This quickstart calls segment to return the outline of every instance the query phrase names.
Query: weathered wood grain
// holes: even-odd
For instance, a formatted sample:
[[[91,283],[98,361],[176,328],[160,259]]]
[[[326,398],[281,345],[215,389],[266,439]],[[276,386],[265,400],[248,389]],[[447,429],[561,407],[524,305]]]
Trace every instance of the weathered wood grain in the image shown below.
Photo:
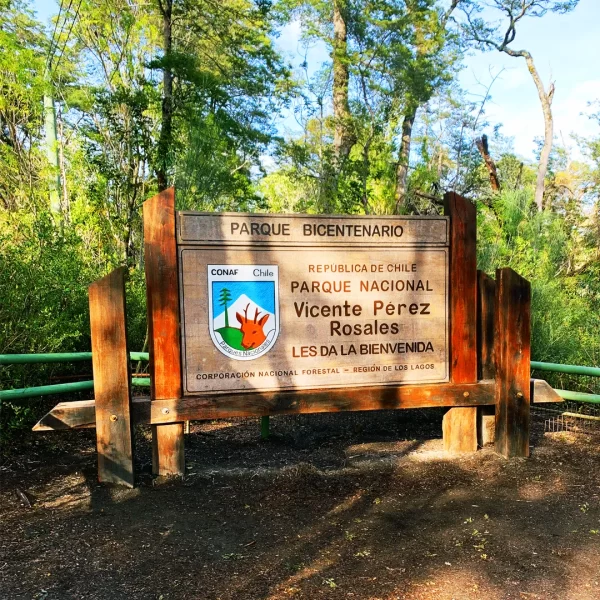
[[[181,357],[180,342],[178,277],[175,232],[175,188],[170,188],[145,202],[143,207],[145,264],[147,294],[151,387],[151,400],[180,397],[182,393],[181,378]],[[158,475],[182,475],[185,470],[183,444],[184,433],[183,422],[153,428],[153,472]]]
[[[100,482],[121,484],[133,487],[134,482],[133,463],[133,438],[130,406],[131,400],[129,358],[126,335],[126,321],[124,280],[126,268],[119,268],[89,286],[90,319],[94,384],[97,447],[98,455],[98,478]]]
[[[469,383],[477,380],[477,279],[476,256],[476,208],[470,201],[454,193],[447,193],[444,198],[446,215],[450,216],[450,270],[451,372],[451,380],[455,383]]]
[[[67,402],[63,402],[59,403],[54,407],[36,423],[32,430],[35,431],[55,431],[73,429],[92,428],[96,427],[95,400],[87,400]]]
[[[544,380],[538,379],[531,379],[530,383],[531,403],[555,403],[564,402],[564,399],[551,387],[549,383]]]
[[[477,276],[477,288],[478,292],[477,313],[478,373],[479,379],[491,379],[495,377],[494,342],[495,312],[495,304],[496,284],[495,280],[482,271],[478,271]]]
[[[450,409],[444,416],[442,425],[443,429],[443,434],[444,450],[453,453],[469,453],[477,451],[477,408],[469,407],[458,407]]]
[[[448,381],[448,252],[446,248],[348,248],[344,249],[314,248],[191,248],[179,246],[181,297],[184,395],[300,389],[442,382]],[[240,360],[220,351],[217,333],[209,334],[209,324],[214,322],[211,275],[219,265],[227,265],[252,281],[254,265],[262,265],[267,272],[276,273],[276,311],[266,322],[265,333],[279,331],[275,344],[263,355],[250,360]],[[362,267],[369,272],[315,273],[314,268],[331,266]],[[334,334],[331,329],[333,322],[345,328],[377,328],[369,334]],[[341,316],[320,316],[319,307],[332,311],[347,303],[359,311]],[[320,287],[323,282],[339,284],[336,292],[307,288],[314,282]],[[237,326],[235,314],[230,307],[229,321]],[[302,307],[318,310],[310,315],[302,312]],[[419,308],[411,315],[407,307]],[[408,283],[414,288],[409,291],[403,288]],[[297,289],[301,283],[307,286],[305,290]],[[411,269],[402,272],[395,268]]]
[[[226,245],[230,246],[254,244],[284,246],[346,246],[350,245],[371,246],[389,246],[389,238],[383,235],[374,234],[370,227],[376,223],[382,223],[389,227],[400,227],[394,238],[394,246],[444,246],[448,244],[448,218],[443,216],[373,216],[369,215],[353,216],[349,215],[321,216],[294,214],[204,213],[181,211],[178,215],[178,245]],[[313,227],[307,231],[304,227],[305,224]]]
[[[297,407],[292,404],[294,398],[278,395],[276,399],[273,394],[259,394],[254,397],[244,397],[251,404],[240,406],[239,401],[235,399],[221,410],[216,410],[215,401],[188,397],[184,399],[163,401],[157,404],[159,414],[154,416],[159,422],[164,422],[170,418],[178,418],[181,411],[188,415],[201,415],[201,419],[226,418],[232,415],[224,413],[235,405],[236,416],[261,416],[277,412],[277,414],[298,414],[293,412],[281,412],[303,408],[317,413],[329,408],[331,404],[320,405],[322,401],[327,395],[336,405],[336,410],[347,410],[346,406],[358,410],[396,408],[402,409],[431,407],[433,402],[442,402],[438,406],[448,406],[468,403],[470,399],[465,399],[464,392],[469,390],[469,397],[473,396],[474,402],[478,407],[483,404],[485,408],[494,408],[494,392],[495,382],[487,380],[476,384],[455,385],[450,383],[444,390],[436,391],[438,386],[426,397],[420,399],[419,394],[424,391],[422,386],[403,386],[400,394],[390,400],[390,390],[382,387],[367,400],[362,398],[363,390],[356,390],[356,398],[348,395],[346,390],[338,390],[331,396],[330,392],[312,392],[310,398]],[[48,431],[95,427],[95,400],[80,401],[59,403],[44,416],[34,427],[33,431]],[[545,380],[531,379],[532,403],[562,402],[563,400]],[[152,404],[149,397],[134,397],[132,403],[132,418],[134,424],[150,424],[152,420]],[[161,412],[165,407],[170,413]],[[449,396],[440,397],[449,392]]]
[[[493,352],[494,348],[495,304],[495,281],[482,271],[477,271],[477,335],[478,357],[478,379],[490,379],[495,377],[495,364]],[[495,422],[495,407],[487,406],[478,408],[477,427],[478,445],[482,447],[494,442]]]
[[[530,309],[531,295],[530,284],[510,268],[496,270],[496,315],[495,338],[496,382],[495,390],[496,410],[495,448],[498,453],[506,457],[525,457],[529,455],[530,409]]]
[[[444,199],[446,216],[450,216],[450,380],[454,383],[471,383],[477,381],[477,280],[476,257],[476,208],[471,202],[455,193],[446,193]],[[476,408],[457,410],[450,409],[444,416],[443,429],[445,450],[452,452],[477,451],[477,421]],[[470,410],[474,413],[469,416],[465,414]]]
[[[224,397],[186,397],[181,399],[156,401],[151,403],[150,422],[155,423],[182,420],[212,419],[251,416],[375,410],[403,409],[432,407],[473,406],[492,404],[493,398],[493,381],[483,381],[475,384],[447,384],[409,385],[397,387],[384,387],[310,390],[301,392],[270,392],[251,394],[234,394]]]

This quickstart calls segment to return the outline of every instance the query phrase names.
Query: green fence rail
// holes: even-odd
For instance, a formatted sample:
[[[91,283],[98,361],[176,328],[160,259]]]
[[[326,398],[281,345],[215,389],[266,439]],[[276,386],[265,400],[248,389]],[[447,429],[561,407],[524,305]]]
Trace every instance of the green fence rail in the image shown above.
[[[93,389],[93,380],[65,383],[17,389],[0,390],[0,400],[12,400],[58,394],[79,392]],[[34,364],[83,361],[92,359],[92,352],[79,352],[75,353],[16,354],[0,354],[0,365],[11,365]],[[142,387],[150,387],[150,381],[149,377],[133,377],[131,386]],[[149,353],[139,352],[130,352],[131,361],[149,361]]]
[[[26,388],[6,390],[0,391],[0,400],[11,400],[65,393],[72,393],[94,389],[93,380],[86,381],[74,382],[41,386]],[[132,386],[139,387],[150,387],[150,377],[132,377]]]
[[[531,361],[530,365],[532,370],[546,371],[553,372],[577,375],[600,377],[600,368],[596,367],[579,366],[550,363]]]
[[[93,381],[84,381],[0,391],[0,400],[7,400],[36,397],[57,394],[78,392],[93,389]],[[0,365],[21,364],[34,364],[64,362],[71,362],[91,360],[92,352],[79,352],[77,353],[16,354],[8,354],[0,355]],[[583,366],[569,365],[531,361],[531,369],[541,371],[587,376],[600,377],[600,368]],[[594,404],[600,404],[600,395],[557,389],[555,390],[563,399]],[[150,387],[150,377],[133,377],[131,386],[140,387]],[[130,352],[131,361],[149,361],[149,354],[142,352]],[[262,422],[262,431],[265,438],[269,436],[268,419]]]
[[[38,364],[43,363],[72,362],[83,361],[92,359],[92,352],[78,352],[76,353],[57,353],[35,354],[0,354],[0,365],[19,364]],[[149,353],[139,352],[130,352],[130,359],[134,361],[145,361],[149,360]]]

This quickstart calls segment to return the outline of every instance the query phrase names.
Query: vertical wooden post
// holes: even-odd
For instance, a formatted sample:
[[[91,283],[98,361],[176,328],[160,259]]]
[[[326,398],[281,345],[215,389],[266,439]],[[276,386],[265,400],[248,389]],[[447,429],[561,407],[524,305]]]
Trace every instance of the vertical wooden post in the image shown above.
[[[478,271],[477,333],[478,355],[478,379],[494,379],[495,375],[494,346],[495,306],[495,299],[496,281],[482,271]],[[477,429],[479,446],[484,446],[494,442],[495,428],[495,406],[490,406],[478,407],[478,416]]]
[[[531,294],[529,282],[521,277],[510,268],[497,269],[496,284],[495,356],[496,365],[495,386],[496,411],[495,444],[496,452],[506,457],[529,457],[530,405],[530,310]]]
[[[179,318],[179,300],[175,226],[175,188],[169,188],[145,202],[143,208],[145,261],[151,385],[151,400],[180,398],[182,393]],[[183,475],[185,467],[184,460],[184,423],[152,426],[153,438],[153,473],[157,475]]]
[[[477,283],[476,256],[476,210],[474,205],[466,199],[454,193],[447,193],[444,198],[446,215],[450,217],[450,376],[451,381],[455,383],[471,383],[477,381],[477,331],[476,327]],[[477,450],[477,409],[473,407],[451,408],[444,416],[443,427],[444,450],[452,452],[473,452]]]
[[[131,418],[131,391],[129,358],[127,344],[124,278],[126,269],[122,267],[113,271],[108,275],[92,284],[89,288],[90,319],[95,400],[96,428],[98,459],[98,481],[105,483],[114,483],[134,487],[133,456],[133,436]]]

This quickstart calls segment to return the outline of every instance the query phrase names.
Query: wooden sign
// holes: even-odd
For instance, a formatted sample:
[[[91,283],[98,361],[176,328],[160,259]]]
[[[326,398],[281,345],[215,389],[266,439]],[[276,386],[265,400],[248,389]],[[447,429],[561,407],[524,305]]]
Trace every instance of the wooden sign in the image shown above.
[[[544,382],[529,379],[530,349],[530,284],[510,269],[498,269],[495,281],[476,270],[476,208],[470,201],[450,191],[444,198],[444,217],[377,217],[176,213],[175,191],[171,188],[144,202],[144,233],[151,385],[149,398],[132,401],[127,361],[123,271],[118,271],[90,286],[90,307],[96,400],[58,404],[36,426],[36,430],[97,426],[100,480],[133,485],[133,424],[152,424],[153,472],[158,475],[184,475],[184,422],[191,420],[348,411],[446,407],[442,425],[445,450],[452,452],[472,452],[477,449],[478,423],[493,419],[496,451],[507,457],[529,455],[529,401],[558,402],[563,400]],[[116,375],[101,364],[107,356],[116,357],[121,369]]]
[[[444,382],[449,380],[449,275],[449,219],[445,217],[319,217],[288,215],[208,214],[178,212],[177,240],[179,261],[184,395],[384,385]]]

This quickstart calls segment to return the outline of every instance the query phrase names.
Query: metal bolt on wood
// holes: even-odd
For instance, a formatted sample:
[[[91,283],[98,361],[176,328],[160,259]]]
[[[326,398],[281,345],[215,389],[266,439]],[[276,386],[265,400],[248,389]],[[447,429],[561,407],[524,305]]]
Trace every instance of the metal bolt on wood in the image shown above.
[[[110,421],[112,422],[116,422],[118,420],[118,416],[114,414],[113,413],[110,417]]]
[[[468,398],[470,394],[468,393],[470,392],[465,391],[463,394],[464,397],[467,398]]]
[[[162,411],[162,413],[166,415],[167,414],[169,414],[169,409],[167,408],[163,408]]]

